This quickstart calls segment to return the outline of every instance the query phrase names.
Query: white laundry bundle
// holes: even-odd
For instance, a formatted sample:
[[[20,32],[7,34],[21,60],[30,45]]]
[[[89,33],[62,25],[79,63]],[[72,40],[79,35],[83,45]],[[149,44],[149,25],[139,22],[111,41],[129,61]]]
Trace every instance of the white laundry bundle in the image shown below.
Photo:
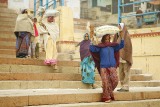
[[[107,34],[113,35],[119,32],[120,31],[118,27],[114,26],[106,25],[105,26],[101,26],[96,28],[94,31],[96,33],[96,37],[101,38],[99,37],[103,37],[106,33]]]
[[[41,6],[39,6],[38,11],[39,12],[44,12],[45,10],[45,8]]]
[[[47,9],[49,10],[46,10],[44,15],[45,17],[54,16],[58,16],[59,12],[59,11],[51,9]]]

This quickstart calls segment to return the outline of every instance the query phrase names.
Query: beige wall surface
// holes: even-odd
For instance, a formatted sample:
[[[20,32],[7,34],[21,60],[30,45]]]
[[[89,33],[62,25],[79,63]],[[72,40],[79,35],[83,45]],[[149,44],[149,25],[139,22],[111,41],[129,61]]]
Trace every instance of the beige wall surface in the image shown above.
[[[144,74],[152,74],[153,76],[153,80],[160,80],[160,33],[159,35],[155,35],[155,34],[149,36],[147,33],[144,37],[132,37],[133,53],[133,66],[131,67],[136,68],[142,68]],[[144,31],[142,28],[141,31]]]
[[[71,8],[69,7],[64,6],[60,6],[56,9],[60,12],[60,14],[57,18],[56,16],[56,21],[57,23],[60,27],[60,36],[59,41],[73,41],[74,37],[74,31],[73,16],[73,12]],[[60,24],[59,22],[60,20]]]

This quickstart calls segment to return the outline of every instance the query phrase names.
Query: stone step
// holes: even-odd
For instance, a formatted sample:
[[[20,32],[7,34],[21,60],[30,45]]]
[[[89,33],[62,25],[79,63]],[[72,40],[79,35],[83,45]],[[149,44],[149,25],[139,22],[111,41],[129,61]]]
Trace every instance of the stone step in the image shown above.
[[[90,89],[92,88],[91,85],[82,83],[81,81],[71,81],[55,80],[48,80],[50,81],[42,80],[32,80],[22,81],[18,80],[20,81],[0,81],[0,90],[4,90],[17,89],[46,89],[55,88],[72,89]],[[160,87],[160,81],[142,81],[144,82],[138,81],[130,81],[130,87]],[[95,84],[97,88],[101,88],[101,86],[102,82],[100,81],[96,81]],[[117,87],[118,88],[120,88],[120,81]],[[18,77],[21,78],[23,77]],[[54,78],[56,78],[55,76]]]
[[[80,81],[70,81],[54,80],[46,81],[42,80],[44,81],[0,81],[0,90],[4,90],[17,89],[47,89],[54,88],[69,89],[90,89],[91,87],[91,85],[85,84]],[[101,82],[96,82],[96,84],[101,84]],[[101,87],[101,85],[98,86]]]
[[[137,75],[131,75],[130,80],[135,81],[148,81],[152,80],[152,74],[137,74],[139,75],[135,74]]]
[[[71,61],[72,57],[72,54],[67,53],[69,54],[63,53],[58,53],[58,60],[61,61],[65,61],[63,60],[67,61]],[[45,56],[45,55],[44,54],[44,56]]]
[[[58,69],[56,70],[52,70],[54,69],[50,66],[45,66],[44,64],[44,60],[36,61],[38,59],[26,59],[28,60],[17,58],[7,58],[9,59],[19,59],[17,60],[5,60],[6,58],[0,58],[0,72],[3,73],[73,73],[73,74],[77,73],[81,73],[80,65],[79,67],[78,65],[80,64],[74,65],[75,64],[77,63],[74,63],[75,62],[79,62],[77,61],[73,61],[74,64],[72,65],[74,66],[68,64],[71,62],[67,61],[58,61]],[[68,63],[66,64],[70,66],[66,66],[62,63]],[[134,74],[135,72],[131,70],[131,74]],[[96,69],[95,73],[98,74],[98,72]]]
[[[47,66],[45,65],[44,64],[44,60],[32,59],[18,58],[0,58],[0,64],[8,64],[23,65],[36,65]],[[80,63],[81,62],[76,61],[72,62],[74,61],[58,61],[58,65],[61,66],[68,66],[75,67],[79,67]]]
[[[16,19],[17,18],[17,14],[16,13],[12,13],[0,12],[0,17],[11,17]]]
[[[2,51],[2,49],[12,49],[12,51],[15,51],[16,48],[16,38],[7,38],[6,36],[5,38],[0,37],[0,48],[1,50],[0,51]],[[11,55],[11,53],[7,53],[8,55]],[[14,50],[13,49],[14,49]],[[1,52],[0,52],[1,53]]]
[[[74,29],[74,32],[77,33],[83,34],[89,32],[86,30],[78,29]],[[83,37],[83,36],[82,35],[82,37]]]
[[[41,105],[40,107],[160,107],[160,99],[151,99],[147,100],[143,100],[129,101],[113,101],[110,103],[99,102],[83,103],[66,104],[61,104],[45,105]],[[23,106],[26,107],[38,107],[40,106]]]
[[[16,39],[10,38],[4,38],[0,37],[0,41],[7,42],[16,42]]]
[[[0,31],[0,37],[3,38],[2,36],[4,35],[8,37],[5,38],[12,38],[12,36],[15,37],[16,37],[13,31]],[[14,35],[15,36],[13,36],[13,35]]]
[[[0,57],[3,58],[16,58],[16,49],[15,48],[17,47],[13,46],[1,46],[0,44]]]
[[[15,27],[16,21],[4,21],[0,20],[0,26],[5,25],[10,25],[10,26],[14,25]]]
[[[3,55],[1,54],[6,55],[15,55],[16,57],[16,50],[3,50],[5,49],[1,50],[0,48],[0,54]]]
[[[131,68],[130,71],[131,69],[131,74],[142,74],[142,69],[140,68]],[[118,69],[117,69],[118,71],[120,70]]]
[[[16,50],[16,47],[14,46],[8,46],[0,45],[0,50],[6,49],[7,50]]]
[[[16,22],[16,18],[14,17],[7,17],[1,16],[0,18],[0,22],[8,21],[10,22],[14,21],[12,22]]]
[[[58,70],[52,70],[54,69],[50,66],[48,66],[44,65],[44,60],[33,59],[17,58],[0,58],[0,71],[6,73],[10,72],[11,73],[53,73],[57,72],[62,73],[81,73],[80,64],[80,62],[78,61],[58,61]],[[142,69],[131,68],[131,74],[140,74],[142,73]],[[95,72],[96,73],[98,73],[97,69]]]
[[[4,33],[4,31],[0,31],[0,38],[11,38],[16,40],[16,37],[14,33],[13,32],[9,32],[5,31]]]
[[[10,42],[4,41],[0,41],[0,45],[7,46],[16,46],[16,42]]]
[[[29,90],[0,90],[0,92],[1,106],[5,107],[18,106],[33,106],[57,104],[61,104],[80,103],[101,102],[101,97],[102,89],[42,89],[40,90],[36,89],[33,89]],[[160,99],[160,87],[151,87],[143,88],[145,87],[134,88],[134,87],[130,89],[130,92],[114,92],[115,101],[126,101],[139,100],[156,99]],[[110,104],[112,104],[111,102]]]
[[[0,4],[0,8],[8,8],[8,6],[1,6]]]
[[[82,25],[74,25],[74,29],[86,30],[86,26]]]
[[[7,6],[5,7],[9,6],[5,3],[0,3],[0,7],[3,6]]]
[[[11,9],[5,8],[0,8],[0,12],[9,13],[16,13],[16,11]]]
[[[68,73],[0,73],[0,81],[16,80],[59,80],[74,81],[81,81],[81,74],[79,73],[72,73],[74,74]],[[144,74],[140,74],[142,75],[131,75],[130,78],[131,78],[130,81],[149,81],[153,79],[150,79],[146,78],[146,75]],[[101,81],[101,78],[99,74],[95,74],[95,81]],[[133,77],[135,78],[136,76],[140,78],[139,80],[137,79],[132,79]],[[153,76],[151,75],[150,75],[151,77]]]
[[[16,55],[12,55],[0,54],[0,57],[3,58],[16,58]]]
[[[6,25],[1,25],[0,27],[0,31],[12,31],[13,33],[14,29],[14,26],[9,25],[7,26],[8,25],[4,26]]]

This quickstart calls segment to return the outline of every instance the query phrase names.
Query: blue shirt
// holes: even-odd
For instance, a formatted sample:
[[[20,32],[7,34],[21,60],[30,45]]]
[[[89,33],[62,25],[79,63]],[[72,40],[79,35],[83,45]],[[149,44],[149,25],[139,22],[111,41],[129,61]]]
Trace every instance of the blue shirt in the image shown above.
[[[124,46],[124,40],[121,40],[121,43],[115,46],[109,47],[96,47],[92,45],[89,46],[90,51],[93,52],[99,52],[100,54],[100,68],[102,68],[115,67],[116,63],[114,55],[114,51],[117,51],[123,48]]]

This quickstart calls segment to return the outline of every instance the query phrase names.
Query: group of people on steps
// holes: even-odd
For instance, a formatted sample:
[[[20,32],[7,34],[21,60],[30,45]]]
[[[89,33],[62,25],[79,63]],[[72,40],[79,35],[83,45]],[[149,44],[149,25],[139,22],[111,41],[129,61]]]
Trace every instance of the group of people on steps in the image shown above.
[[[101,77],[102,81],[103,94],[102,95],[102,101],[107,102],[111,102],[111,100],[114,100],[114,96],[113,92],[115,88],[116,88],[118,84],[118,80],[120,80],[121,85],[122,87],[116,91],[124,92],[128,92],[129,91],[129,87],[130,69],[132,65],[132,45],[130,36],[126,26],[124,23],[120,23],[119,26],[120,32],[114,35],[112,42],[111,40],[111,36],[110,34],[106,34],[102,37],[101,42],[102,43],[97,43],[94,39],[95,33],[94,35],[93,29],[90,32],[90,34],[86,33],[83,36],[83,40],[76,46],[80,46],[80,50],[81,66],[80,64],[82,78],[82,82],[87,84],[91,84],[92,88],[96,88],[95,81],[95,70],[97,69]],[[40,17],[39,21],[35,18],[30,17],[27,13],[27,9],[24,9],[18,16],[16,22],[15,30],[14,32],[17,38],[16,45],[16,57],[19,58],[28,58],[26,57],[38,58],[39,56],[39,47],[44,43],[45,57],[44,63],[47,65],[53,65],[53,69],[57,69],[57,56],[56,41],[59,36],[59,28],[57,24],[55,22],[54,16],[49,16],[47,17],[47,21],[44,21],[43,19],[44,11]],[[119,67],[119,77],[120,79],[118,79],[117,71],[117,67]],[[89,26],[91,27],[93,28],[93,26]]]
[[[39,21],[37,23],[37,18],[33,18],[29,15],[27,13],[27,9],[23,9],[21,13],[19,13],[16,21],[15,30],[14,32],[17,38],[16,45],[16,57],[19,58],[26,58],[30,57],[35,58],[39,58],[39,47],[42,47],[43,45],[45,52],[45,58],[44,63],[47,65],[53,65],[53,69],[57,69],[57,56],[56,41],[59,36],[59,28],[57,24],[55,22],[54,16],[48,16],[47,18],[47,22],[45,21],[43,16],[45,12],[45,10],[40,17]]]

